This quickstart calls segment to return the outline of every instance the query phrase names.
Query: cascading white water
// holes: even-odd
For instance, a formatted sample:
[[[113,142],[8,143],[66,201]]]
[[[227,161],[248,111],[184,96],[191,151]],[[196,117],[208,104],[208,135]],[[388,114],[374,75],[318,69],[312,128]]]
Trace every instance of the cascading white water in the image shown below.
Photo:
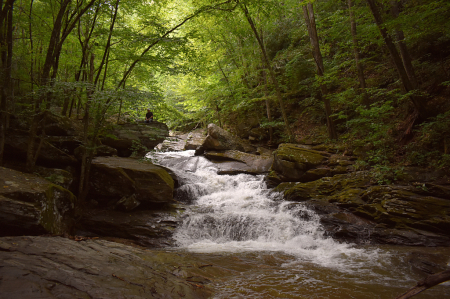
[[[298,203],[283,201],[279,195],[268,190],[262,176],[257,176],[244,174],[234,175],[218,175],[216,165],[202,157],[194,157],[194,151],[180,152],[153,153],[149,155],[159,164],[171,168],[179,177],[181,186],[178,190],[178,194],[184,199],[193,199],[193,206],[186,214],[183,223],[177,230],[174,236],[180,247],[197,252],[231,252],[254,251],[278,251],[293,255],[302,260],[328,267],[341,267],[343,262],[347,271],[355,270],[361,271],[370,259],[372,265],[377,263],[378,258],[378,251],[359,249],[347,244],[343,244],[325,236],[321,226],[319,216],[302,204]]]

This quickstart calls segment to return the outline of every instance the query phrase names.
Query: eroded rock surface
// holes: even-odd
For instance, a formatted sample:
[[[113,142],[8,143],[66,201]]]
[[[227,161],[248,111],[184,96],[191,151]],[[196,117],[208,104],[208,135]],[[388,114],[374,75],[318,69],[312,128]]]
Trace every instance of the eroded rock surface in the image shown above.
[[[173,197],[174,181],[165,169],[148,162],[140,161],[135,159],[116,157],[98,157],[92,160],[92,170],[90,182],[90,197],[101,202],[107,203],[111,201],[117,201],[123,197],[128,197],[134,195],[138,201],[140,201],[142,206],[172,202]]]
[[[329,233],[334,237],[363,242],[384,243],[402,245],[438,246],[450,246],[450,202],[448,196],[450,189],[444,186],[429,184],[430,189],[411,186],[397,186],[393,185],[385,186],[371,185],[369,173],[363,172],[357,172],[350,174],[332,176],[305,183],[282,183],[274,190],[282,192],[287,200],[303,202],[317,212],[322,215],[322,222]]]
[[[2,299],[49,298],[106,298],[110,299],[135,298],[209,298],[212,292],[205,284],[211,281],[206,277],[211,277],[213,273],[217,273],[217,268],[210,265],[203,267],[194,258],[178,253],[145,250],[117,243],[110,242],[103,240],[88,240],[77,242],[69,239],[58,237],[5,237],[0,239],[0,295]]]
[[[120,157],[128,157],[135,151],[135,155],[141,156],[145,155],[148,151],[152,149],[160,143],[164,141],[165,138],[169,136],[169,131],[166,124],[155,121],[149,123],[129,124],[117,125],[110,129],[109,133],[115,136],[107,136],[101,139],[102,143],[116,149]]]
[[[208,135],[204,141],[202,146],[204,150],[236,150],[244,152],[248,151],[249,149],[245,144],[236,137],[214,124],[208,124]]]
[[[22,173],[11,169],[0,167],[0,217],[1,235],[36,234],[42,234],[46,233],[61,234],[69,232],[73,224],[73,217],[76,198],[71,192],[42,178],[35,175]]]
[[[221,152],[209,151],[204,153],[205,157],[213,161],[224,161],[231,160],[236,162],[224,162],[217,164],[219,169],[219,174],[236,174],[241,173],[258,174],[267,173],[269,170],[273,162],[273,157],[266,155],[256,155],[242,152],[235,150],[226,150],[228,151]]]
[[[139,245],[147,247],[165,247],[175,245],[172,235],[180,221],[184,207],[177,205],[172,205],[166,209],[152,210],[146,210],[122,211],[98,209],[89,209],[85,210],[76,225],[76,234],[91,237],[110,237],[128,239]]]

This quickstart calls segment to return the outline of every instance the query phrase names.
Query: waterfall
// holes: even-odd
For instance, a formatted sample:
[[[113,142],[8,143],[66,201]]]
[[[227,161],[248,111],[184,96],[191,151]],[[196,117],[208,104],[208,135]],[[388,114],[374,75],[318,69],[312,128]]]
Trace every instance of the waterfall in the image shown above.
[[[178,175],[180,186],[177,191],[177,200],[192,203],[191,208],[185,213],[183,223],[173,235],[179,246],[195,252],[231,252],[258,251],[281,252],[292,255],[302,260],[329,267],[341,267],[344,263],[346,269],[361,270],[369,260],[376,262],[379,258],[376,250],[368,250],[357,248],[351,244],[341,243],[326,237],[321,225],[319,216],[301,203],[283,201],[281,195],[268,189],[264,181],[264,176],[243,174],[235,175],[218,175],[216,165],[203,157],[194,156],[194,151],[153,153],[149,156],[157,163],[171,169]]]

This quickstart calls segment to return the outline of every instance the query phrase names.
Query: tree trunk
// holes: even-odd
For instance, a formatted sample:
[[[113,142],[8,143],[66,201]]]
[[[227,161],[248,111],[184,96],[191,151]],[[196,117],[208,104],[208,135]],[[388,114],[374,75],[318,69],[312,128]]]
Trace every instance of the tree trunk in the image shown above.
[[[281,91],[279,84],[274,71],[269,60],[266,52],[265,47],[261,39],[254,23],[245,4],[241,4],[241,7],[254,34],[254,35],[258,42],[260,49],[262,53],[263,61],[267,68],[272,82],[275,88],[277,98],[279,102],[283,118],[285,125],[286,131],[290,140],[292,141],[294,140],[294,136],[290,127],[289,123],[285,109]]]
[[[396,67],[398,73],[404,89],[407,92],[414,90],[414,86],[409,79],[401,58],[398,52],[392,39],[383,23],[383,21],[376,0],[367,0],[371,11],[376,23],[388,49]],[[425,119],[429,117],[429,115],[425,105],[421,98],[414,96],[410,96],[411,100],[421,119]]]
[[[399,28],[395,28],[397,42],[400,50],[400,54],[408,77],[414,89],[418,89],[418,85],[414,69],[410,55],[404,40],[405,39],[403,31]],[[398,18],[401,8],[400,3],[396,0],[392,0],[391,3],[392,8],[391,12],[394,18]]]
[[[305,6],[303,6],[303,10],[306,24],[308,31],[313,51],[313,55],[317,68],[317,72],[318,76],[323,77],[324,75],[324,68],[323,61],[320,49],[319,41],[316,28],[313,6],[312,3],[309,3]],[[325,107],[325,111],[327,122],[327,126],[330,139],[336,139],[338,138],[334,123],[331,117],[332,112],[330,100],[326,97],[327,93],[326,87],[322,84],[320,84],[320,87],[322,95],[321,97]]]
[[[0,5],[1,10],[0,21],[0,31],[1,67],[2,81],[0,87],[1,91],[0,92],[0,165],[3,165],[4,148],[5,142],[8,119],[8,102],[12,100],[11,98],[12,94],[11,73],[13,49],[13,8],[14,0],[7,0],[4,5]],[[0,4],[4,4],[2,0]]]
[[[361,92],[363,96],[363,103],[367,109],[370,107],[369,99],[367,94],[365,90],[366,88],[366,83],[364,73],[364,67],[360,60],[360,55],[358,42],[357,29],[356,22],[352,5],[352,0],[347,0],[349,12],[351,27],[351,33],[352,37],[353,49],[358,77]]]
[[[272,120],[270,102],[268,98],[269,93],[268,92],[268,87],[267,76],[265,71],[263,71],[264,85],[265,86],[264,88],[265,102],[267,117],[269,122],[272,122]],[[273,143],[273,127],[271,126],[269,126],[269,143],[267,144],[272,145]]]

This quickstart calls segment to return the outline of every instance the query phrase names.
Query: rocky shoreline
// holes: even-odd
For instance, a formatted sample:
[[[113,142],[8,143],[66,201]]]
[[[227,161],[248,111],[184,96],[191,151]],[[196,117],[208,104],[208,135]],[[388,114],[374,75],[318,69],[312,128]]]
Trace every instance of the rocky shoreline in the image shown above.
[[[212,292],[202,284],[208,280],[195,281],[186,279],[186,273],[180,278],[169,266],[154,258],[156,253],[134,247],[157,248],[173,246],[172,234],[180,220],[186,205],[174,201],[179,179],[168,169],[155,165],[150,161],[128,158],[132,154],[140,158],[151,148],[158,147],[161,151],[192,149],[218,165],[219,174],[233,174],[244,173],[265,175],[267,184],[285,200],[292,201],[291,205],[305,204],[320,215],[323,228],[331,238],[361,244],[383,244],[417,246],[450,246],[450,176],[438,170],[415,168],[405,168],[394,185],[378,185],[367,170],[356,166],[357,156],[339,153],[332,148],[294,144],[280,144],[276,151],[245,142],[212,124],[208,126],[208,134],[198,131],[173,137],[161,143],[169,134],[167,127],[161,123],[124,125],[109,130],[108,137],[102,138],[91,166],[93,170],[87,202],[80,203],[76,196],[79,161],[77,150],[81,145],[75,129],[56,115],[53,122],[47,122],[46,134],[52,133],[40,154],[35,174],[23,173],[23,165],[19,161],[23,158],[25,133],[16,127],[12,127],[6,147],[7,168],[0,168],[0,224],[2,228],[0,242],[0,255],[2,255],[0,293],[9,294],[7,298],[30,298],[35,291],[44,298],[74,290],[74,298],[100,298],[100,294],[112,298],[149,296],[156,298],[176,298],[183,295],[187,298],[207,298]],[[113,261],[107,271],[100,270],[108,260]],[[129,243],[134,246],[108,242],[107,240]],[[143,283],[148,274],[153,284]],[[21,283],[30,287],[21,290]],[[67,238],[43,236],[49,234]],[[126,273],[118,272],[125,266]],[[176,253],[169,257],[176,260]],[[12,138],[11,132],[19,133]]]

